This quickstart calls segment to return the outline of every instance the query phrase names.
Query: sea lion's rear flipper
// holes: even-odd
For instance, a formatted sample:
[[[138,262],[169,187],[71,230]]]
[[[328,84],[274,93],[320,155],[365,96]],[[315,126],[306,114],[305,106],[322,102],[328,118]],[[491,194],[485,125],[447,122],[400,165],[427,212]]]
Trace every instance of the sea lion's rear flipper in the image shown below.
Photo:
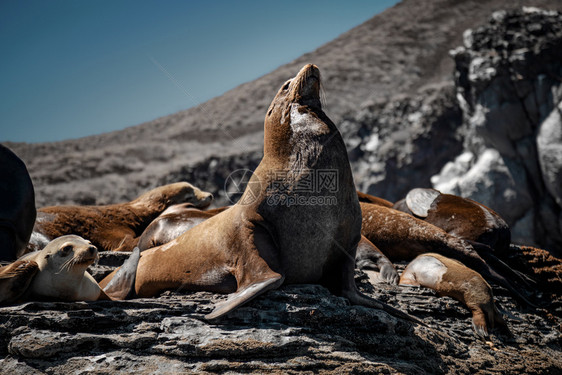
[[[407,206],[413,214],[419,217],[424,218],[428,216],[428,212],[432,204],[435,200],[441,193],[434,189],[417,188],[410,190],[405,199]]]
[[[489,335],[488,332],[488,328],[486,322],[486,318],[484,312],[480,309],[472,309],[473,319],[472,323],[473,329],[476,335],[482,339],[486,339]]]
[[[281,275],[273,272],[272,275],[265,279],[251,284],[240,290],[235,293],[229,295],[228,299],[222,302],[216,304],[215,309],[209,314],[205,316],[206,319],[211,320],[218,318],[235,308],[247,302],[270,289],[277,289],[283,282],[285,278]]]
[[[103,289],[103,292],[112,300],[122,300],[126,299],[133,289],[135,282],[136,274],[140,256],[140,250],[137,246],[131,255],[115,273],[111,279]]]
[[[356,257],[356,267],[360,269],[376,270],[379,271],[381,278],[388,283],[395,285],[398,283],[399,277],[397,272],[393,265],[390,261],[375,245],[362,235],[357,248]]]

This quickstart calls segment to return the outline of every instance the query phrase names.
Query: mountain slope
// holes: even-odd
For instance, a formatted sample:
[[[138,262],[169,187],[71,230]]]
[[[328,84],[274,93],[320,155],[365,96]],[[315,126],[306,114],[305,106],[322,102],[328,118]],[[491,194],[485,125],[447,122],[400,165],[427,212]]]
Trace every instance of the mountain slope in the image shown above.
[[[172,174],[185,179],[178,172],[215,156],[226,156],[247,151],[260,151],[262,142],[262,125],[266,109],[282,82],[291,77],[306,63],[311,62],[320,66],[323,75],[326,113],[338,124],[345,114],[358,108],[367,100],[387,100],[399,94],[409,94],[426,85],[451,80],[454,62],[447,55],[448,50],[460,44],[464,29],[483,23],[495,9],[518,7],[522,4],[562,8],[560,3],[553,1],[461,1],[443,0],[423,1],[407,0],[389,9],[314,51],[284,65],[267,75],[238,87],[197,107],[120,131],[69,141],[39,144],[8,144],[27,164],[36,187],[38,206],[67,203],[109,203],[133,198],[144,190],[166,180]]]

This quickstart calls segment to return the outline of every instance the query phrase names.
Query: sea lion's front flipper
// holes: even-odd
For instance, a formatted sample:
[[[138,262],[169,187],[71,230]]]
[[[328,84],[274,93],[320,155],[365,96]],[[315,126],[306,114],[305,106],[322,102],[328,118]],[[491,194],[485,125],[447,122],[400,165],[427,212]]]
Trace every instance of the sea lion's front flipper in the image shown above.
[[[431,206],[434,201],[441,193],[434,189],[418,188],[410,190],[405,199],[407,206],[413,214],[419,217],[424,218],[428,216],[428,212]]]
[[[138,265],[140,257],[140,250],[137,246],[129,257],[117,271],[107,285],[103,288],[103,292],[112,300],[125,300],[133,289]]]
[[[229,295],[228,299],[222,302],[216,304],[215,309],[209,314],[205,316],[206,319],[211,320],[218,318],[235,308],[247,302],[268,290],[278,288],[283,282],[285,278],[281,275],[273,272],[271,276],[265,279],[249,285],[235,293]]]
[[[242,254],[237,263],[244,266],[237,267],[233,274],[237,280],[238,288],[236,292],[229,295],[228,299],[217,304],[215,310],[206,316],[206,319],[215,319],[225,314],[231,310],[247,302],[268,290],[275,289],[282,285],[285,278],[282,274],[272,270],[272,268],[279,269],[278,261],[277,257],[278,251],[272,236],[270,230],[264,222],[260,220],[249,221],[247,226],[239,232],[241,238],[236,243],[244,249],[236,253]]]
[[[398,283],[399,277],[397,272],[390,260],[371,242],[361,234],[361,238],[357,248],[356,257],[356,267],[363,270],[367,269],[378,270],[382,279],[388,283],[395,285]]]

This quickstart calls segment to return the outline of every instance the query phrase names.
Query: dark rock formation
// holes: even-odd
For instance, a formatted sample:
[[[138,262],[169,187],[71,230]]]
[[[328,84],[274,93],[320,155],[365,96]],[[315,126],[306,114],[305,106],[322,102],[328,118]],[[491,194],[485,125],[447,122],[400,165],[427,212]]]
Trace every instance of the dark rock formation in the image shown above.
[[[464,141],[463,154],[434,178],[435,187],[441,191],[469,197],[496,208],[513,228],[514,241],[521,243],[536,243],[562,255],[562,122],[560,114],[562,106],[562,17],[560,13],[529,8],[518,11],[499,11],[493,14],[489,24],[464,32],[464,46],[453,51],[456,67],[455,78],[458,96],[463,112],[463,125],[459,131]]]

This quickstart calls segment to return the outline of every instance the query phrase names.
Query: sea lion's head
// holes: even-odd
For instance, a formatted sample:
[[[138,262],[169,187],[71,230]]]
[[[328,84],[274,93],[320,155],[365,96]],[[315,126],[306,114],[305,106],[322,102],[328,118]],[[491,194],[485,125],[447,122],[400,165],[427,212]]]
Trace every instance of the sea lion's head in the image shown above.
[[[41,271],[48,270],[58,274],[65,273],[70,273],[83,274],[86,269],[98,259],[98,253],[97,248],[88,241],[77,235],[66,235],[57,238],[50,242],[39,254],[35,259]]]
[[[28,260],[19,260],[4,267],[0,268],[0,304],[6,304],[14,302],[26,291],[34,276],[37,272],[39,268],[36,262]]]
[[[190,203],[193,207],[202,208],[209,206],[213,199],[213,195],[198,188],[187,182],[179,182],[175,183],[164,185],[151,190],[143,194],[138,198],[134,202],[139,204],[142,207],[162,206],[162,210],[172,205],[184,203]]]
[[[290,146],[296,138],[302,139],[302,135],[312,136],[330,133],[330,127],[334,125],[322,111],[320,96],[320,86],[321,82],[319,68],[312,64],[308,64],[302,68],[296,76],[284,83],[273,100],[267,112],[264,127],[264,155],[286,156],[291,153]]]

